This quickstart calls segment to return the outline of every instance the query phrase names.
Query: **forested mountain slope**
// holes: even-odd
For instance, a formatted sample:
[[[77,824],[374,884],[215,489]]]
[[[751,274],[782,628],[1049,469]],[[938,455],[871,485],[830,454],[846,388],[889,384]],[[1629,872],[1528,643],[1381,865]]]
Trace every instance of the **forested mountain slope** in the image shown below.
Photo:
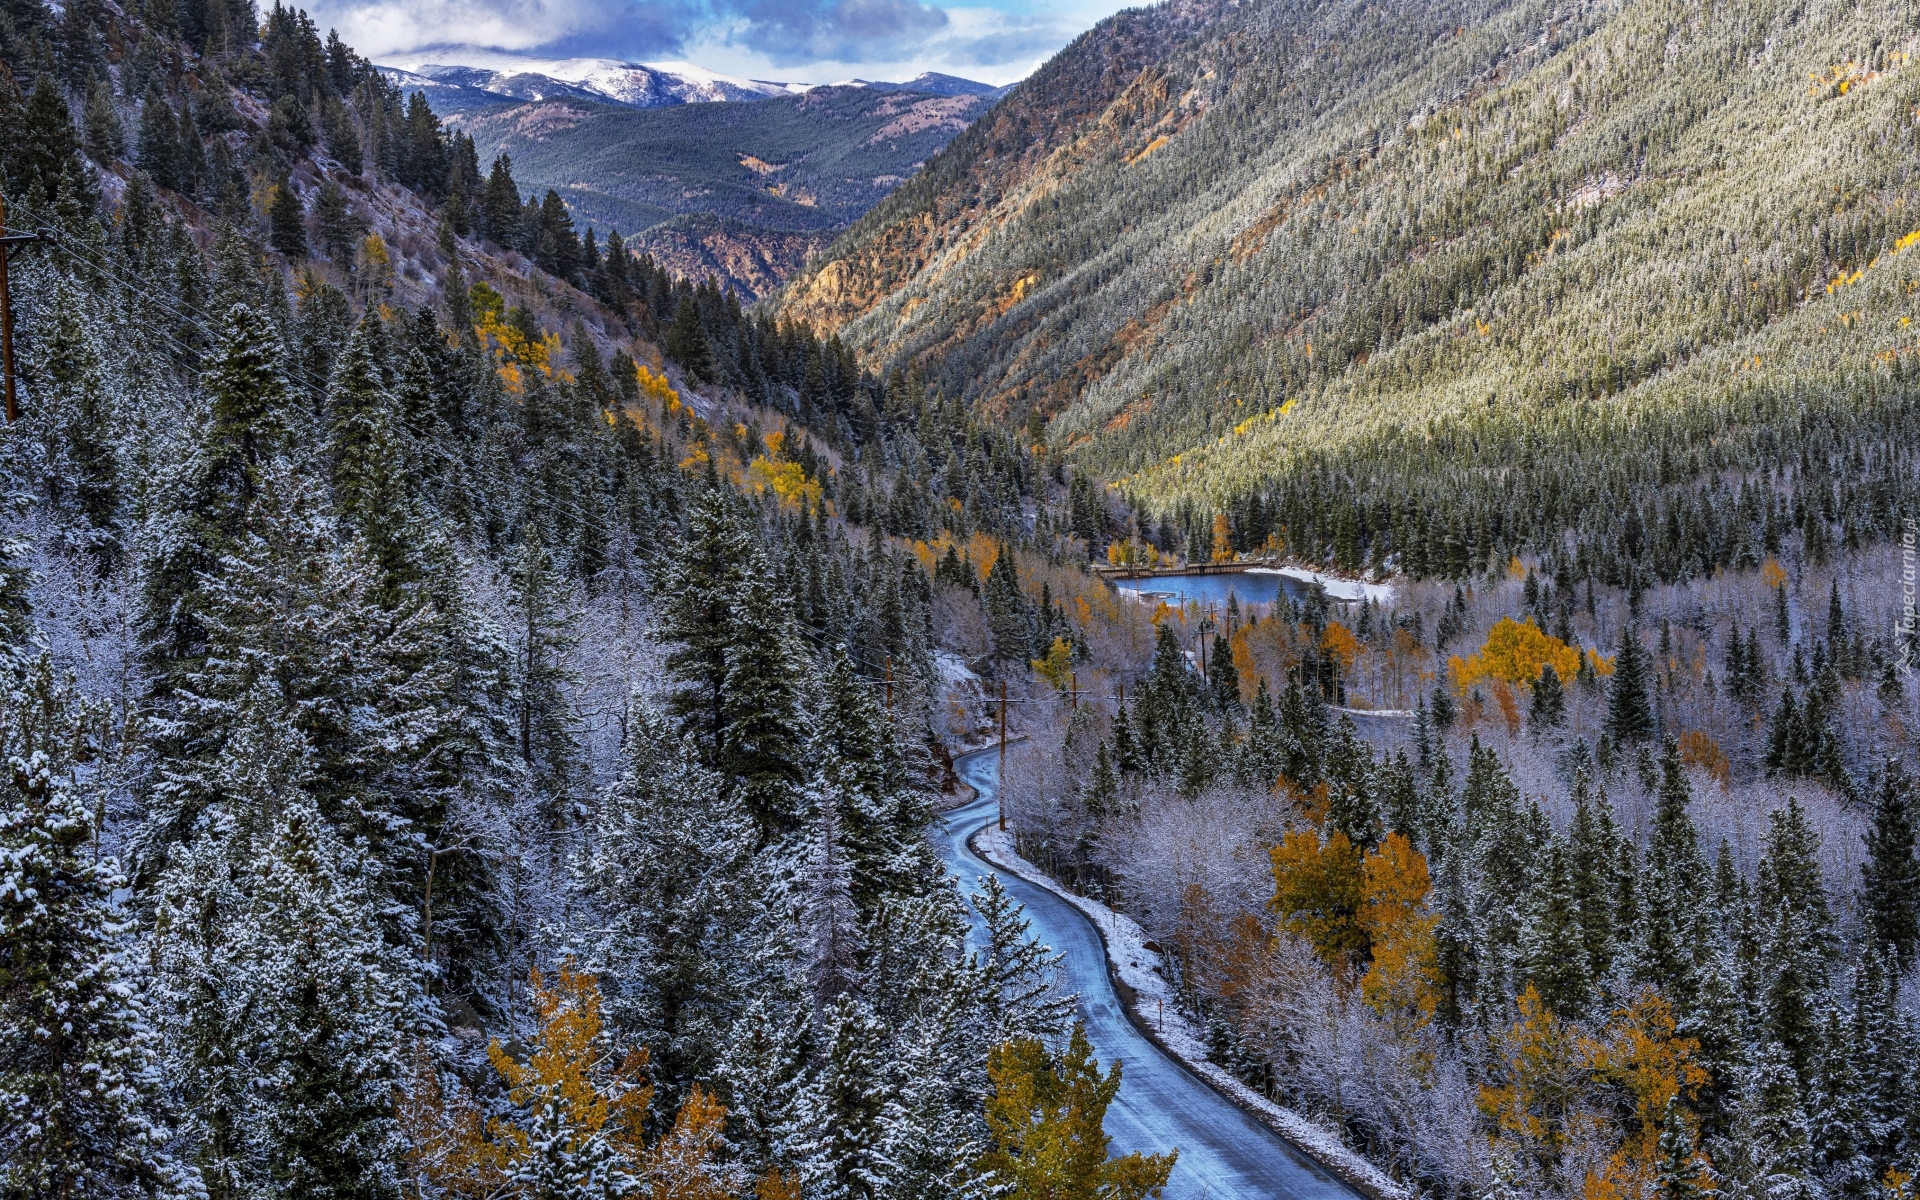
[[[3,1197],[739,1195],[922,1198],[971,1194],[996,1140],[984,1121],[990,1051],[1024,1054],[1000,1078],[1098,1068],[1062,1059],[1069,1007],[1003,891],[955,887],[925,837],[941,782],[932,560],[862,526],[890,508],[875,467],[959,460],[955,494],[902,495],[894,519],[975,536],[973,563],[1001,565],[988,592],[1028,616],[1007,549],[1040,482],[1020,447],[909,380],[863,377],[843,349],[578,229],[558,196],[524,197],[503,160],[482,175],[473,146],[299,11],[231,2],[150,11],[18,1],[0,7],[0,177],[8,231],[45,230],[10,261],[21,411],[0,429],[0,1193]],[[943,603],[980,608],[971,564]],[[978,954],[966,949],[972,912],[989,931]]]
[[[1184,500],[1205,515],[1259,494],[1300,553],[1331,556],[1344,520],[1349,562],[1424,559],[1437,523],[1479,562],[1496,545],[1554,552],[1566,527],[1584,529],[1594,561],[1615,555],[1628,508],[1660,521],[1675,489],[1771,470],[1791,490],[1856,450],[1884,516],[1844,489],[1826,505],[1862,510],[1851,533],[1882,538],[1912,475],[1912,430],[1895,415],[1915,360],[1907,297],[1920,264],[1908,251],[1916,126],[1911,14],[1900,4],[1673,3],[1312,4],[1174,4],[1111,18],[1035,74],[781,294],[780,311],[831,326],[871,363],[926,363],[930,379],[1020,423],[1038,408],[1056,445],[1162,511]],[[1576,469],[1507,482],[1507,464],[1550,460]]]
[[[503,153],[510,157],[516,177],[541,190],[555,188],[581,222],[631,235],[667,223],[652,239],[697,278],[716,268],[716,277],[753,297],[767,290],[904,180],[991,103],[990,97],[967,93],[947,96],[860,87],[829,87],[802,94],[755,101],[635,108],[562,96],[463,117],[459,123],[485,161]],[[702,254],[703,243],[726,246],[720,253]]]

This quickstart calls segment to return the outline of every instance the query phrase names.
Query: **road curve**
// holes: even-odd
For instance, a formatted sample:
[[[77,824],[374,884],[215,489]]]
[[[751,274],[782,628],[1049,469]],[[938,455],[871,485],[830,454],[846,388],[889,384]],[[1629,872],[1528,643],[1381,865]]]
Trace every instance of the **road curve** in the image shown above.
[[[1080,995],[1079,1014],[1102,1062],[1123,1064],[1123,1086],[1105,1117],[1114,1153],[1180,1151],[1166,1194],[1169,1200],[1253,1200],[1270,1197],[1292,1200],[1357,1200],[1351,1188],[1195,1077],[1140,1034],[1128,1020],[1111,985],[1100,937],[1088,919],[1054,894],[1004,871],[998,871],[1009,893],[1024,906],[1035,937],[1065,955],[1062,985]],[[946,828],[935,835],[941,856],[966,893],[976,891],[978,878],[996,870],[967,847],[968,841],[996,812],[997,752],[989,750],[963,756],[954,763],[958,774],[979,793],[975,802],[946,814]]]

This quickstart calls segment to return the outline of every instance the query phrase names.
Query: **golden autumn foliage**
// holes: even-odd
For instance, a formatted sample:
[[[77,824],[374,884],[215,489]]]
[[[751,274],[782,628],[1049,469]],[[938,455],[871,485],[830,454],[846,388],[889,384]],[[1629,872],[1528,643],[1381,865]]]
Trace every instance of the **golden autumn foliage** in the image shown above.
[[[681,404],[678,392],[671,386],[663,372],[655,372],[642,362],[635,365],[639,394],[643,400],[659,408],[664,415],[672,415],[680,410]]]
[[[1626,1148],[1632,1160],[1652,1164],[1667,1103],[1688,1103],[1709,1080],[1709,1072],[1694,1059],[1700,1046],[1696,1039],[1678,1036],[1671,1003],[1657,992],[1648,988],[1612,1014],[1602,1037],[1587,1043],[1587,1064],[1597,1078],[1622,1090],[1631,1104],[1633,1124]]]
[[[1463,694],[1477,683],[1489,679],[1530,686],[1537,681],[1546,665],[1552,665],[1562,681],[1572,679],[1579,670],[1580,653],[1541,629],[1531,618],[1522,623],[1503,617],[1491,630],[1483,647],[1470,657],[1452,656],[1449,661],[1456,692]]]
[[[991,1049],[986,1070],[994,1092],[986,1100],[984,1114],[992,1145],[977,1166],[992,1173],[1010,1200],[1143,1200],[1163,1189],[1178,1154],[1146,1156],[1138,1152],[1110,1159],[1103,1118],[1122,1081],[1118,1062],[1103,1075],[1082,1027],[1076,1024],[1065,1052],[1055,1056],[1037,1039],[1015,1039]]]
[[[1109,564],[1116,566],[1136,566],[1150,568],[1158,567],[1161,562],[1160,552],[1152,544],[1133,538],[1110,542],[1106,553]]]
[[[523,385],[522,368],[537,369],[550,378],[555,376],[554,364],[562,348],[559,334],[542,332],[522,308],[507,312],[505,298],[485,282],[477,282],[470,288],[469,298],[474,316],[474,330],[482,345],[494,353],[501,378],[510,390],[519,391]]]
[[[1072,648],[1065,638],[1056,637],[1045,656],[1031,661],[1032,668],[1058,690],[1067,688],[1073,668]]]
[[[1488,1081],[1481,1085],[1476,1102],[1491,1127],[1491,1137],[1511,1154],[1550,1167],[1557,1163],[1579,1117],[1577,1109],[1588,1082],[1587,1055],[1577,1029],[1553,1014],[1530,982],[1517,1000],[1516,1020],[1493,1043],[1494,1054],[1488,1065]]]
[[[1731,768],[1728,757],[1715,740],[1703,730],[1688,730],[1680,735],[1677,741],[1680,762],[1684,766],[1698,767],[1714,778],[1724,789],[1729,785]]]
[[[822,486],[816,481],[808,478],[800,464],[789,461],[778,461],[762,456],[754,459],[748,466],[746,480],[748,488],[758,495],[772,491],[785,506],[803,510],[818,506],[822,496]]]
[[[529,976],[538,1031],[523,1063],[494,1041],[487,1052],[515,1107],[563,1138],[568,1156],[581,1162],[602,1161],[659,1200],[725,1200],[738,1194],[718,1160],[724,1146],[725,1108],[698,1086],[678,1112],[673,1127],[650,1149],[645,1145],[644,1128],[653,1090],[645,1081],[647,1052],[620,1046],[605,1029],[597,980],[568,961],[551,982],[536,969]],[[470,1099],[448,1097],[429,1058],[417,1054],[413,1084],[396,1096],[396,1111],[409,1140],[408,1167],[416,1178],[451,1195],[474,1197],[519,1196],[515,1178],[538,1152],[525,1123],[497,1118],[484,1121]]]
[[[1321,649],[1325,655],[1337,663],[1342,673],[1350,672],[1362,651],[1362,647],[1350,629],[1338,621],[1328,621],[1320,640]]]
[[[1328,964],[1337,967],[1363,957],[1368,947],[1367,935],[1358,920],[1364,890],[1362,856],[1344,832],[1336,830],[1323,841],[1314,831],[1291,831],[1269,852],[1276,891],[1270,905],[1282,918],[1282,927],[1309,942]]]
[[[1428,1024],[1436,1012],[1443,980],[1439,970],[1435,931],[1439,918],[1426,909],[1431,880],[1426,860],[1401,833],[1393,832],[1365,859],[1362,866],[1362,897],[1356,920],[1369,941],[1372,962],[1361,984],[1361,999],[1378,1013],[1396,1021],[1405,1033]]]
[[[1210,556],[1212,561],[1217,563],[1232,562],[1237,557],[1231,545],[1231,532],[1227,516],[1223,513],[1216,513],[1212,522]]]

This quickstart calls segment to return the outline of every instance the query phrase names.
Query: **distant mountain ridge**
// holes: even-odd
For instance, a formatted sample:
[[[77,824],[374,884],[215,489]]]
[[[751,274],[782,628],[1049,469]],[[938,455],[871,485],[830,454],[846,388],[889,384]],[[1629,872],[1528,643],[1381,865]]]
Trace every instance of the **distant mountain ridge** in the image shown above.
[[[512,99],[473,88],[460,73],[442,72],[442,85],[487,97],[486,102],[441,112],[472,138],[482,166],[505,153],[518,186],[537,197],[552,188],[580,222],[636,239],[668,269],[693,277],[712,275],[749,298],[762,295],[799,268],[992,105],[990,95],[889,90],[892,85],[860,84],[821,87],[747,104],[670,101],[646,106],[616,103],[567,84],[553,95],[517,76],[484,81],[490,86],[519,88],[527,98]],[[443,96],[428,92],[429,102],[440,112]]]
[[[565,60],[512,60],[495,67],[424,61],[380,66],[381,73],[404,91],[421,91],[443,119],[499,108],[518,102],[570,99],[644,108],[715,102],[751,102],[803,94],[823,85],[750,79],[715,72],[688,62],[638,63],[609,59],[586,58]],[[912,91],[936,96],[997,98],[1006,88],[935,72],[926,72],[903,83],[854,79],[834,85],[885,91]]]

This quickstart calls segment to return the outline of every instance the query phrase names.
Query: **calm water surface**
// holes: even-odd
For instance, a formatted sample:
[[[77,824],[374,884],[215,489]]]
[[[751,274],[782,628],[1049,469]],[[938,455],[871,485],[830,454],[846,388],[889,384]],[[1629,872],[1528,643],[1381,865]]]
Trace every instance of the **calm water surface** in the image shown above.
[[[1264,606],[1271,605],[1283,594],[1297,601],[1304,600],[1310,587],[1304,582],[1284,575],[1257,573],[1222,573],[1159,576],[1136,579],[1115,579],[1115,587],[1123,594],[1135,595],[1147,601],[1158,599],[1172,606],[1192,602],[1224,609],[1230,596],[1237,597],[1242,609],[1250,604]]]

